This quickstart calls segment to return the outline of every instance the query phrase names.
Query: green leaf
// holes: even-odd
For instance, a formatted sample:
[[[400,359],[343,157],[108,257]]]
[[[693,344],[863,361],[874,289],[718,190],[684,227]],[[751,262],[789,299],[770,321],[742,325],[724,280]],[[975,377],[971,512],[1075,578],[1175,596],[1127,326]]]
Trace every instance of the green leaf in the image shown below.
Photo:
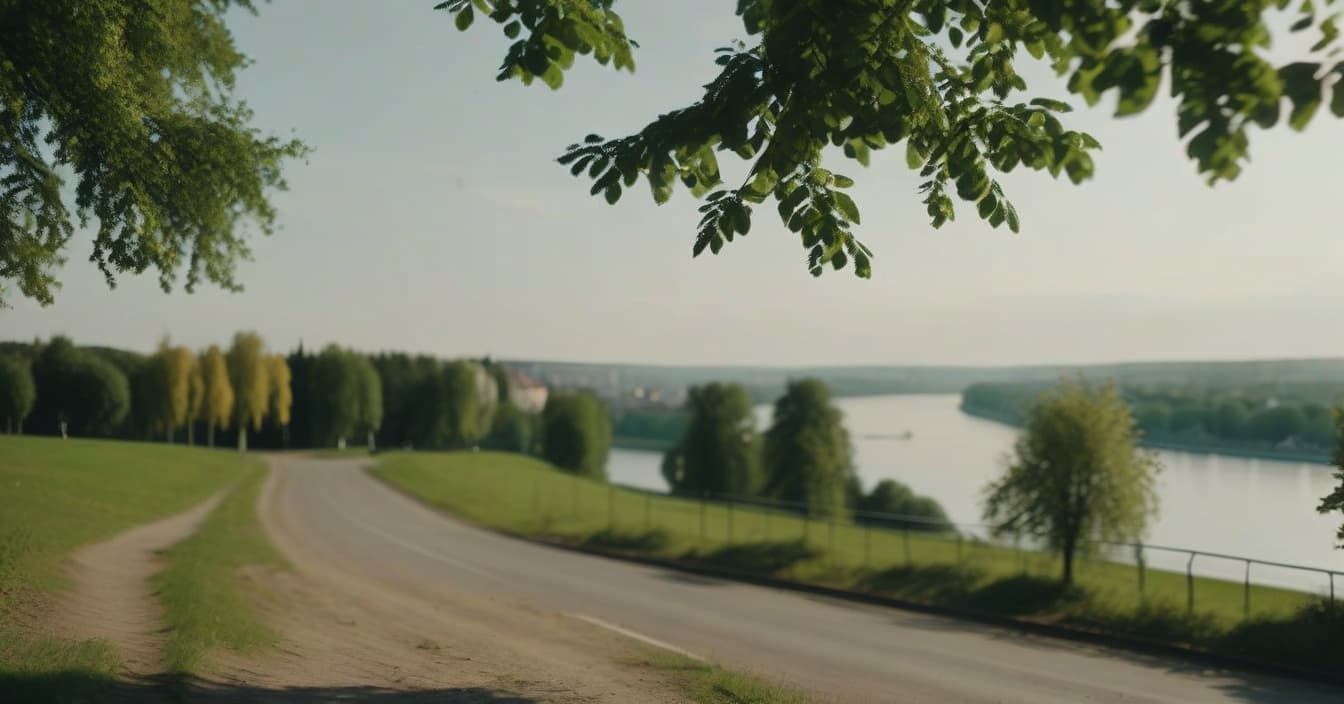
[[[778,208],[781,218],[786,219],[790,218],[794,213],[798,207],[808,195],[807,189],[802,187],[794,187],[796,188],[781,200]]]
[[[859,211],[856,204],[848,194],[837,191],[832,193],[835,206],[847,220],[855,224],[861,224]]]
[[[505,25],[504,30],[505,35],[509,38],[512,39],[516,38],[520,33],[521,25],[517,20],[509,22]]]
[[[1334,85],[1332,99],[1330,107],[1333,114],[1338,117],[1344,118],[1344,63],[1336,67],[1337,79]]]
[[[466,31],[472,25],[474,18],[474,10],[469,3],[455,16],[455,26],[460,31]]]
[[[834,270],[840,270],[844,268],[848,262],[848,258],[844,252],[838,252],[830,259]]]
[[[1289,120],[1290,126],[1296,130],[1303,130],[1314,115],[1322,100],[1322,88],[1315,76],[1320,67],[1318,63],[1296,62],[1280,68],[1279,73],[1284,85],[1284,93],[1294,105]]]
[[[835,187],[844,189],[849,188],[855,185],[854,179],[842,175],[836,174],[833,178],[833,183]]]
[[[1018,233],[1020,229],[1020,223],[1018,214],[1014,207],[1006,199],[1003,203],[1007,223],[1011,232]]]
[[[907,141],[906,156],[908,167],[913,170],[921,168],[924,165],[926,157],[918,149],[912,141]]]
[[[609,204],[614,205],[618,202],[622,194],[622,189],[619,183],[613,183],[605,189],[605,199]]]
[[[1064,113],[1068,113],[1072,111],[1072,107],[1067,103],[1057,100],[1046,98],[1035,98],[1030,101],[1031,105],[1042,107],[1055,112]]]
[[[956,27],[951,27],[948,31],[949,38],[954,48],[960,48],[964,38],[962,30]]]
[[[996,197],[992,194],[987,194],[978,202],[978,213],[982,219],[989,219],[994,213],[998,207],[998,202]]]

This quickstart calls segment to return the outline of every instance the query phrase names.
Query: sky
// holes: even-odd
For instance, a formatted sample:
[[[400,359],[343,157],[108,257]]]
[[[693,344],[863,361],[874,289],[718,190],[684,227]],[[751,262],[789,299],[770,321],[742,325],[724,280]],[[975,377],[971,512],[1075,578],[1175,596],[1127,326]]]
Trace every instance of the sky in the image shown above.
[[[829,166],[858,180],[854,195],[865,215],[859,235],[876,253],[871,281],[834,271],[815,279],[806,272],[804,251],[768,208],[757,215],[749,237],[729,244],[720,255],[690,258],[699,205],[684,191],[660,208],[638,187],[612,208],[553,159],[590,131],[613,137],[636,130],[659,113],[691,103],[714,74],[713,49],[743,35],[728,0],[622,1],[627,30],[641,43],[634,75],[580,61],[560,91],[493,80],[508,41],[491,25],[460,34],[432,1],[285,0],[230,19],[240,47],[254,60],[236,86],[266,132],[298,135],[315,149],[308,161],[290,164],[289,190],[276,196],[280,230],[251,241],[255,259],[237,270],[246,291],[234,295],[208,286],[164,295],[151,274],[123,276],[112,291],[86,259],[92,248],[87,233],[72,240],[54,305],[45,308],[15,296],[13,309],[0,311],[0,340],[69,335],[78,342],[150,350],[163,335],[193,347],[226,342],[237,329],[257,330],[277,351],[336,343],[367,351],[395,349],[449,356],[677,364],[1010,364],[1344,356],[1344,240],[1341,236],[1339,155],[1344,153],[1344,123],[1324,111],[1304,134],[1281,128],[1252,134],[1252,164],[1238,181],[1209,188],[1184,155],[1169,99],[1137,118],[1113,119],[1107,103],[1069,115],[1066,125],[1094,133],[1103,144],[1094,180],[1079,186],[1020,171],[1001,179],[1022,216],[1022,233],[991,229],[964,207],[957,222],[935,231],[928,223],[901,149],[878,153],[871,168],[840,162]],[[1060,83],[1037,81],[1042,94],[1067,98]]]

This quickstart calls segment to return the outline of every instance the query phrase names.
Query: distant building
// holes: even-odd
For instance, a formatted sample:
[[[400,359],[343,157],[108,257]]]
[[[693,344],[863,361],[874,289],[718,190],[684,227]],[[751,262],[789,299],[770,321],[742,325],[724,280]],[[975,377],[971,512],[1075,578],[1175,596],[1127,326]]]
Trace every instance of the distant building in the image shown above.
[[[509,400],[516,406],[525,412],[534,413],[540,412],[544,407],[549,394],[546,386],[529,375],[514,369],[508,369],[509,388],[508,393]]]

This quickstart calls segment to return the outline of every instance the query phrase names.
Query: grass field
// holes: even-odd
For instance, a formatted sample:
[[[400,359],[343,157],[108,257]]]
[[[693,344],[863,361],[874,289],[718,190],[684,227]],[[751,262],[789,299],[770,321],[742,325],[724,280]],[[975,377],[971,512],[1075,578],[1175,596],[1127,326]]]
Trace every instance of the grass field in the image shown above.
[[[107,643],[38,637],[23,626],[24,616],[42,608],[66,583],[59,570],[60,560],[79,546],[112,536],[131,527],[183,511],[245,476],[252,464],[233,452],[154,444],[12,436],[0,436],[0,563],[0,691],[19,691],[21,683],[28,683],[20,696],[39,700],[82,700],[120,665]]]
[[[1164,640],[1302,666],[1334,669],[1344,658],[1344,619],[1311,593],[1254,585],[1247,594],[1242,583],[1196,577],[1193,583],[1194,609],[1189,608],[1186,575],[1146,569],[1142,594],[1135,566],[1087,559],[1077,566],[1077,586],[1067,590],[1058,585],[1059,559],[1053,556],[943,536],[883,531],[850,524],[829,524],[803,520],[797,515],[742,506],[733,507],[631,491],[572,477],[530,457],[492,453],[389,453],[374,470],[380,478],[438,507],[492,528],[630,552],[707,563],[728,568],[965,609],[1063,623],[1082,628]]]
[[[156,592],[164,605],[170,636],[166,649],[166,659],[171,672],[191,673],[200,658],[211,649],[221,647],[245,651],[272,644],[278,636],[260,622],[242,594],[239,569],[245,566],[284,566],[284,562],[265,536],[257,515],[257,500],[267,470],[259,464],[250,468],[240,484],[210,515],[195,535],[172,548],[167,554],[168,567],[154,578]]]

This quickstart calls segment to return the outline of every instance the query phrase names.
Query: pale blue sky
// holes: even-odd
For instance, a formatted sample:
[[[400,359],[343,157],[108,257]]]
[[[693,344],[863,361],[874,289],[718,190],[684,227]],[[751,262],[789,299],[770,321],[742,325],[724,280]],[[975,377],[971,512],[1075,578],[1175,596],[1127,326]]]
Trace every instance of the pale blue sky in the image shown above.
[[[1344,122],[1323,114],[1304,136],[1281,130],[1253,135],[1253,165],[1238,182],[1208,189],[1183,157],[1168,102],[1137,119],[1111,120],[1104,108],[1075,115],[1074,123],[1103,141],[1096,179],[1080,187],[1021,172],[1004,180],[1024,220],[1021,235],[991,230],[968,212],[941,232],[929,228],[900,150],[879,155],[872,169],[836,163],[859,181],[855,194],[865,214],[861,235],[876,252],[874,280],[861,282],[845,272],[810,278],[796,239],[762,211],[749,238],[730,244],[719,257],[689,258],[698,205],[683,192],[659,209],[640,188],[611,208],[552,161],[565,145],[592,131],[614,136],[693,99],[713,73],[712,50],[741,34],[728,0],[623,1],[629,31],[643,44],[634,76],[580,63],[560,92],[492,80],[506,41],[493,27],[460,35],[431,0],[378,1],[283,0],[233,22],[240,44],[256,61],[238,84],[265,129],[296,132],[316,148],[310,162],[289,169],[290,192],[278,196],[281,232],[253,242],[256,261],[239,268],[246,292],[160,293],[152,276],[127,277],[111,292],[90,264],[87,236],[73,241],[56,304],[45,309],[23,300],[0,314],[0,338],[30,338],[64,332],[81,341],[148,350],[164,332],[193,347],[224,340],[237,328],[258,329],[277,350],[336,341],[362,349],[402,349],[449,355],[672,363],[1010,363],[1344,355],[1344,241],[1339,223]]]

